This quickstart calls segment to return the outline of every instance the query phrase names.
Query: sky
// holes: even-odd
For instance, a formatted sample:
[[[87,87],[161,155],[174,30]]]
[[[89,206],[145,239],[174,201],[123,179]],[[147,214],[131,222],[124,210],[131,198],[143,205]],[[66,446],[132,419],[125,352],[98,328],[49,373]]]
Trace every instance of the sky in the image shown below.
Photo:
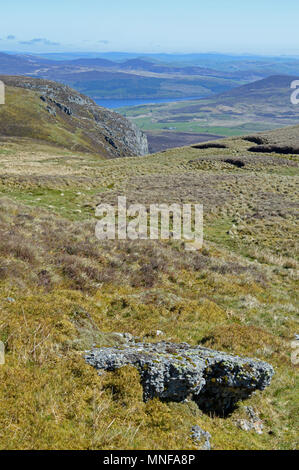
[[[299,37],[298,33],[299,11],[299,0],[210,0],[150,0],[42,0],[0,0],[0,51],[33,52],[37,53],[82,51],[105,52],[117,51],[153,53],[198,53],[203,52],[265,54],[278,55],[284,54],[299,55]]]

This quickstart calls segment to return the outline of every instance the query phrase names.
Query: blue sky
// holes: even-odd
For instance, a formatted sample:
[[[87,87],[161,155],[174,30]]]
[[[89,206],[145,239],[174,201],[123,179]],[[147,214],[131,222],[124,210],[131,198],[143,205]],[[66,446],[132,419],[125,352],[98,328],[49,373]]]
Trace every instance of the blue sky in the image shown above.
[[[11,0],[2,3],[0,21],[0,50],[42,52],[83,51],[96,51],[103,52],[118,51],[141,52],[178,52],[183,53],[216,51],[220,52],[270,54],[299,54],[298,24],[299,20],[299,4],[298,0],[214,0],[205,1],[199,0],[67,0]]]

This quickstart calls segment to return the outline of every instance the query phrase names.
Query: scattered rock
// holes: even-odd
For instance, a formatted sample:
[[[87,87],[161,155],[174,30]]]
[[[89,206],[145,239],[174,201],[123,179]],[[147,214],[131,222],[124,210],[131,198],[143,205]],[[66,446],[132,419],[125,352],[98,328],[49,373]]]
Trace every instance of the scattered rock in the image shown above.
[[[236,402],[248,397],[256,390],[264,390],[270,383],[275,370],[268,363],[248,358],[243,358],[216,351],[199,346],[192,347],[186,343],[176,344],[167,342],[153,343],[138,343],[133,342],[114,347],[93,349],[86,354],[87,363],[100,370],[113,371],[125,365],[134,365],[139,371],[144,392],[144,399],[146,400],[158,397],[162,399],[180,402],[190,398],[194,400],[202,410],[226,416],[234,409]]]
[[[236,421],[236,425],[241,429],[247,432],[253,430],[258,434],[263,434],[263,425],[261,421],[256,423],[252,422],[251,422],[248,420],[242,419],[240,419]]]
[[[156,331],[156,336],[164,336],[165,334],[163,331],[159,330]]]
[[[253,408],[251,406],[247,406],[246,405],[245,410],[250,419],[254,422],[255,422],[259,421],[259,417],[258,416],[255,412]]]
[[[56,116],[57,115],[55,110],[50,106],[47,106],[46,108],[49,114],[54,115],[52,116]]]
[[[123,343],[134,342],[134,336],[129,333],[115,333],[117,332],[110,334],[113,335],[115,337],[117,337],[122,340],[121,342]]]
[[[291,348],[295,351],[292,351],[291,357],[291,361],[293,365],[298,365],[299,363],[299,335],[297,334],[295,334],[294,336],[294,340],[290,343]]]
[[[197,425],[192,427],[191,432],[191,437],[194,443],[199,446],[202,450],[211,450],[211,446],[210,442],[211,436],[209,432],[205,431],[202,429]]]
[[[236,421],[237,428],[238,427],[243,430],[247,432],[253,429],[253,424],[248,421],[249,420],[242,419],[240,419]]]
[[[241,429],[247,432],[253,430],[258,434],[263,434],[263,423],[255,412],[253,408],[250,406],[244,408],[247,414],[250,419],[248,420],[244,419],[240,419],[236,421],[236,425]]]

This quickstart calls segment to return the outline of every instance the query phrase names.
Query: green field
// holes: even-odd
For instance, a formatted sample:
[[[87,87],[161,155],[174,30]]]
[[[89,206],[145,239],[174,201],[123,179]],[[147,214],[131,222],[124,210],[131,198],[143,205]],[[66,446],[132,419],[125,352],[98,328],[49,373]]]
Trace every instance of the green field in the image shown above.
[[[203,125],[199,122],[177,122],[175,121],[170,124],[166,122],[152,122],[152,118],[134,118],[134,123],[144,132],[156,130],[164,130],[176,132],[183,132],[201,134],[210,134],[224,136],[228,137],[233,136],[241,136],[246,134],[268,130],[278,127],[278,125],[255,123],[246,123],[235,126],[223,126]]]

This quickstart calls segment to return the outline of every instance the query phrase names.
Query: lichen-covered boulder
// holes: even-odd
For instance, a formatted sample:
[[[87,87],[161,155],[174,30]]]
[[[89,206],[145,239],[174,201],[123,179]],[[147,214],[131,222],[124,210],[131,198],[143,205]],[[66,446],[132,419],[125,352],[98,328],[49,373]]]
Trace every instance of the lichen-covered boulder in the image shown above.
[[[94,349],[86,354],[87,363],[100,370],[113,371],[125,365],[134,365],[139,371],[144,392],[144,399],[146,400],[156,397],[167,400],[182,401],[188,398],[195,400],[199,407],[206,411],[211,411],[223,415],[228,414],[233,408],[237,401],[247,398],[256,390],[262,390],[269,385],[274,372],[272,366],[265,362],[249,358],[243,358],[216,351],[198,346],[193,347],[186,343],[176,344],[167,342],[151,343],[135,343],[131,342],[117,347],[113,347]]]

